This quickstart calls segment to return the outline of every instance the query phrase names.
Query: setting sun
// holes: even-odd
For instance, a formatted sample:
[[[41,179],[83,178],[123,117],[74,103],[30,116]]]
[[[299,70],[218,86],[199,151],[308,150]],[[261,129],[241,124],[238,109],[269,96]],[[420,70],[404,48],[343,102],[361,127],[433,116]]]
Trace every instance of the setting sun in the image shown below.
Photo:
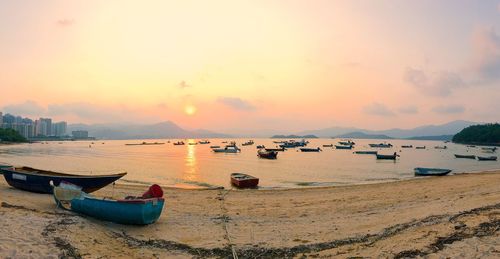
[[[185,107],[185,112],[187,115],[191,115],[190,116],[195,114],[197,109],[195,109],[197,108],[191,105],[189,105]]]

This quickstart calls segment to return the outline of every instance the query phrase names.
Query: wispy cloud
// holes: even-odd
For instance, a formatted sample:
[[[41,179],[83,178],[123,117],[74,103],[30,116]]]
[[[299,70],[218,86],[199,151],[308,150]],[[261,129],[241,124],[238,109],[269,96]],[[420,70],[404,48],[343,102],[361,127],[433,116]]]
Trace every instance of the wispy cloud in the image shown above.
[[[451,95],[453,91],[458,88],[466,87],[466,85],[460,76],[456,73],[448,71],[432,72],[430,73],[423,70],[410,67],[406,69],[404,76],[404,80],[423,94],[433,96],[439,96],[443,97]]]
[[[217,100],[218,102],[223,104],[229,107],[239,110],[251,111],[256,109],[256,107],[249,102],[240,98],[230,97],[219,97]]]
[[[480,81],[484,81],[481,83],[486,83],[492,81],[500,79],[500,38],[496,32],[493,28],[482,28],[475,31],[472,38],[473,44],[473,68],[480,78]]]
[[[10,113],[14,115],[23,116],[43,116],[46,114],[47,110],[46,108],[31,100],[29,100],[22,103],[9,105],[3,107],[3,111],[7,112],[5,113]]]
[[[414,106],[403,106],[405,107],[400,107],[398,111],[401,113],[408,114],[417,114],[419,110],[418,111],[418,107]]]
[[[374,102],[376,103],[373,103],[364,107],[363,110],[366,114],[374,115],[379,116],[393,116],[396,114],[384,105],[380,103]]]
[[[463,106],[459,105],[444,105],[440,106],[437,106],[432,109],[433,112],[440,114],[460,114],[465,112],[465,108]]]
[[[60,26],[65,27],[73,25],[76,22],[72,19],[68,19],[64,18],[66,19],[61,19],[56,21],[56,24]]]

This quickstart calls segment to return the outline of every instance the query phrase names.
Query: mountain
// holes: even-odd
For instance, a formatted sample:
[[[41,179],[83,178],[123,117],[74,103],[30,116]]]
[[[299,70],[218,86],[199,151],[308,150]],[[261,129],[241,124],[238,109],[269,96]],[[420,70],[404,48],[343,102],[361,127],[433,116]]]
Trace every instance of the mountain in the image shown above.
[[[335,136],[335,138],[346,138],[365,139],[392,139],[392,138],[386,135],[378,134],[368,134],[361,132],[352,132],[348,133]]]
[[[297,133],[299,135],[304,135],[311,134],[315,135],[319,137],[331,137],[353,132],[360,132],[365,134],[376,135],[385,135],[394,138],[408,138],[413,137],[432,136],[449,135],[453,135],[459,132],[463,129],[469,126],[474,125],[479,123],[469,121],[457,120],[445,124],[437,125],[430,125],[418,127],[411,129],[397,129],[399,128],[378,131],[361,129],[357,128],[341,127],[334,127],[318,130],[313,130],[305,131]]]
[[[275,135],[270,138],[277,139],[296,139],[300,138],[303,139],[314,138],[318,138],[317,136],[313,135],[306,135],[302,136],[294,135]]]
[[[444,141],[451,141],[454,135],[438,135],[436,136],[423,136],[407,138],[407,139],[412,140],[427,140]]]
[[[222,134],[200,129],[191,131],[182,128],[170,121],[153,124],[95,124],[91,125],[83,124],[76,124],[68,125],[68,132],[76,130],[84,130],[88,131],[90,136],[100,139],[143,139],[166,138],[224,138],[231,137],[230,135]]]

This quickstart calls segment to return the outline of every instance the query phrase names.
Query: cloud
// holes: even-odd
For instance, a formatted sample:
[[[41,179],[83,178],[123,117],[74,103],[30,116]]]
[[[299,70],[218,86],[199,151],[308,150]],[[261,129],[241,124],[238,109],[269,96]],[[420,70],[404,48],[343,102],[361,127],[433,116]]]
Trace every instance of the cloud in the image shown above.
[[[404,76],[404,80],[415,88],[421,92],[426,95],[435,96],[439,96],[443,97],[451,95],[453,90],[460,88],[466,87],[466,85],[462,79],[459,75],[453,72],[445,71],[435,72],[429,73],[422,70],[409,67],[406,70]]]
[[[132,119],[128,116],[132,115],[129,110],[124,109],[105,107],[89,103],[80,102],[78,103],[54,104],[48,106],[47,113],[48,116],[57,116],[72,115],[85,120],[104,121],[123,121]]]
[[[251,111],[256,109],[256,107],[247,101],[244,100],[240,98],[228,97],[219,97],[216,101],[232,108],[239,110]]]
[[[56,21],[56,24],[62,27],[67,27],[72,25],[76,22],[72,19],[61,19]]]
[[[418,112],[418,107],[414,106],[407,106],[403,107],[399,107],[401,108],[398,110],[400,113],[411,114],[417,114]]]
[[[193,86],[187,84],[184,80],[180,82],[177,86],[182,89],[188,88]]]
[[[492,27],[487,29],[483,28],[475,31],[472,38],[473,46],[473,68],[475,73],[479,76],[481,83],[485,83],[496,80],[500,79],[500,39],[496,32]]]
[[[396,114],[384,105],[376,102],[364,107],[363,110],[366,113],[371,115],[384,116],[393,116]]]
[[[432,109],[433,112],[441,114],[457,114],[464,113],[465,109],[463,106],[459,105],[445,105],[441,106],[437,106]]]
[[[23,103],[15,104],[4,106],[3,109],[6,113],[10,113],[17,116],[44,116],[46,113],[46,108],[41,106],[35,102],[31,100],[29,100]]]

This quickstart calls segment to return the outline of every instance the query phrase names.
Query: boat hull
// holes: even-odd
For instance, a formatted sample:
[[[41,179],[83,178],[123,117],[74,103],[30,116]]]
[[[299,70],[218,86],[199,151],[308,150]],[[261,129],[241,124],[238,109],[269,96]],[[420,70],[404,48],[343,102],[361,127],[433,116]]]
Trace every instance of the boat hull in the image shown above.
[[[456,154],[455,155],[454,154],[455,158],[471,159],[476,159],[476,156],[474,155],[460,155]]]
[[[15,188],[27,191],[39,193],[52,193],[52,187],[50,184],[51,180],[55,185],[59,185],[63,181],[71,183],[82,187],[83,192],[90,193],[96,191],[112,183],[127,174],[123,173],[111,175],[95,176],[73,175],[66,174],[56,175],[48,175],[32,173],[25,173],[21,171],[18,171],[13,168],[2,168],[0,170],[3,174],[5,179],[9,185]]]
[[[303,152],[320,152],[321,150],[322,149],[316,148],[317,149],[311,148],[300,148],[300,151]]]
[[[276,151],[266,151],[262,152],[260,151],[259,150],[258,155],[260,158],[269,159],[277,159],[278,152]]]
[[[497,159],[497,157],[495,156],[487,157],[483,157],[479,156],[476,158],[480,161],[496,161]]]
[[[233,174],[231,176],[231,184],[236,187],[241,188],[255,188],[258,186],[259,182],[259,178],[254,177],[246,175],[246,176],[250,177],[245,179],[240,179]]]
[[[376,158],[382,160],[396,160],[397,156],[398,155],[384,155],[376,154]]]
[[[414,170],[415,176],[443,176],[448,174],[453,170],[448,169],[430,168],[415,168]]]
[[[379,152],[375,151],[355,151],[355,154],[370,154],[375,155]]]
[[[348,145],[350,146],[335,145],[335,148],[338,149],[348,149],[348,150],[352,149],[352,146]]]

